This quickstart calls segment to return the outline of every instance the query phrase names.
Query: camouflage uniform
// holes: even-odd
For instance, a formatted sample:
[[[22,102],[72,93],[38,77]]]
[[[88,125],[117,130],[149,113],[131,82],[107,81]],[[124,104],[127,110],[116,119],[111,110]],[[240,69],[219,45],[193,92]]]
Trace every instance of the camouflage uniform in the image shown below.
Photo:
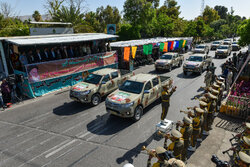
[[[174,90],[172,89],[171,91],[167,90],[165,92],[165,90],[163,91],[161,96],[162,100],[162,109],[161,120],[164,120],[166,118],[170,104],[170,101],[169,101],[172,94],[173,94]]]

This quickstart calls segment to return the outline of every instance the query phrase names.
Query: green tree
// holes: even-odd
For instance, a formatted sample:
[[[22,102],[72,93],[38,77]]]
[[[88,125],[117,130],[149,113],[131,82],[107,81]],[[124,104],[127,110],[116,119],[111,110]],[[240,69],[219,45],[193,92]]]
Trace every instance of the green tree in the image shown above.
[[[157,36],[168,37],[172,36],[174,30],[174,26],[173,21],[166,13],[162,12],[159,10],[157,13],[157,19],[155,21],[154,32],[154,36]]]
[[[92,12],[89,12],[85,14],[85,18],[84,20],[87,25],[92,27],[93,28],[95,32],[100,32],[100,23],[97,19],[96,13],[91,11]]]
[[[245,46],[250,44],[250,19],[247,19],[249,20],[245,20],[240,26],[239,24],[238,30],[237,32],[240,37],[239,42],[239,43],[241,46]]]
[[[119,24],[121,20],[121,16],[119,11],[118,8],[114,7],[112,7],[108,5],[105,9],[103,6],[102,6],[98,8],[97,7],[96,14],[96,19],[99,21],[100,25],[99,30],[100,32],[104,32],[107,26],[107,24],[116,24],[117,26],[118,31],[119,29]]]
[[[227,8],[224,6],[217,6],[219,5],[215,6],[214,9],[218,12],[218,16],[219,15],[221,19],[227,19],[227,16],[228,8]]]
[[[168,16],[174,19],[177,19],[179,16],[181,12],[178,10],[180,10],[180,6],[177,6],[177,2],[174,0],[165,0],[164,4],[165,5],[163,6],[167,8],[166,12]]]
[[[208,6],[207,5],[203,12],[202,16],[205,23],[206,24],[210,24],[210,23],[219,19],[220,19],[220,15],[219,17],[218,12],[214,9]]]
[[[120,40],[124,40],[139,39],[141,38],[141,34],[140,33],[141,27],[137,25],[138,26],[132,26],[132,25],[127,23],[123,23],[121,26],[119,33],[118,31],[119,39]]]
[[[38,13],[40,12],[36,10],[36,12],[35,10],[32,16],[36,22],[38,22],[42,20],[42,17],[40,13]]]
[[[219,19],[219,20],[214,21],[211,23],[210,24],[211,28],[212,28],[217,32],[220,30],[221,26],[227,24],[227,21],[223,19]]]

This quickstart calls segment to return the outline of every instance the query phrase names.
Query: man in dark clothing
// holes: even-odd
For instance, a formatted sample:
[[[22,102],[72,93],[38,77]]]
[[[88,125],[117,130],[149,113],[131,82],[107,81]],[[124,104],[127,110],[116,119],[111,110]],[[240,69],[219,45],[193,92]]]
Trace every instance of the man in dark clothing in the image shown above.
[[[3,79],[1,86],[1,90],[3,98],[4,103],[6,104],[10,102],[11,98],[11,90],[9,85],[6,79]]]

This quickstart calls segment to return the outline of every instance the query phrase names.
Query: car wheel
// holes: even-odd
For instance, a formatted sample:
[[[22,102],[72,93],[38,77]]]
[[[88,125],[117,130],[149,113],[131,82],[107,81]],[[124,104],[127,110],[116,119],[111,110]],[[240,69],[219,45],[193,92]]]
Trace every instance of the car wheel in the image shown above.
[[[91,104],[94,106],[96,106],[100,103],[101,99],[101,98],[99,94],[94,94],[91,99]]]
[[[169,71],[170,73],[172,70],[172,66],[170,64]]]
[[[138,106],[135,108],[133,120],[135,121],[139,121],[140,120],[143,113],[143,109],[142,106]]]

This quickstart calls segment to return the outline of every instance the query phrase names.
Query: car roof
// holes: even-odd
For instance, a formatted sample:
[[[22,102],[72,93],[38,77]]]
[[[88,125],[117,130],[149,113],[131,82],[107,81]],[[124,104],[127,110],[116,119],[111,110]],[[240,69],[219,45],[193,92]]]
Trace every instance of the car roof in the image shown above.
[[[164,53],[163,55],[176,55],[178,53],[170,52],[166,52],[168,53]]]
[[[197,56],[202,57],[206,56],[206,54],[194,54],[190,56]]]
[[[225,47],[229,47],[229,45],[220,45],[220,47],[224,46]]]
[[[109,74],[113,72],[117,72],[117,69],[107,68],[103,68],[105,69],[101,69],[93,72],[93,74],[101,75],[105,75]]]
[[[153,79],[153,78],[157,77],[157,75],[147,74],[139,73],[141,74],[136,74],[136,75],[131,77],[129,80],[133,81],[142,82],[143,82],[143,83]]]

